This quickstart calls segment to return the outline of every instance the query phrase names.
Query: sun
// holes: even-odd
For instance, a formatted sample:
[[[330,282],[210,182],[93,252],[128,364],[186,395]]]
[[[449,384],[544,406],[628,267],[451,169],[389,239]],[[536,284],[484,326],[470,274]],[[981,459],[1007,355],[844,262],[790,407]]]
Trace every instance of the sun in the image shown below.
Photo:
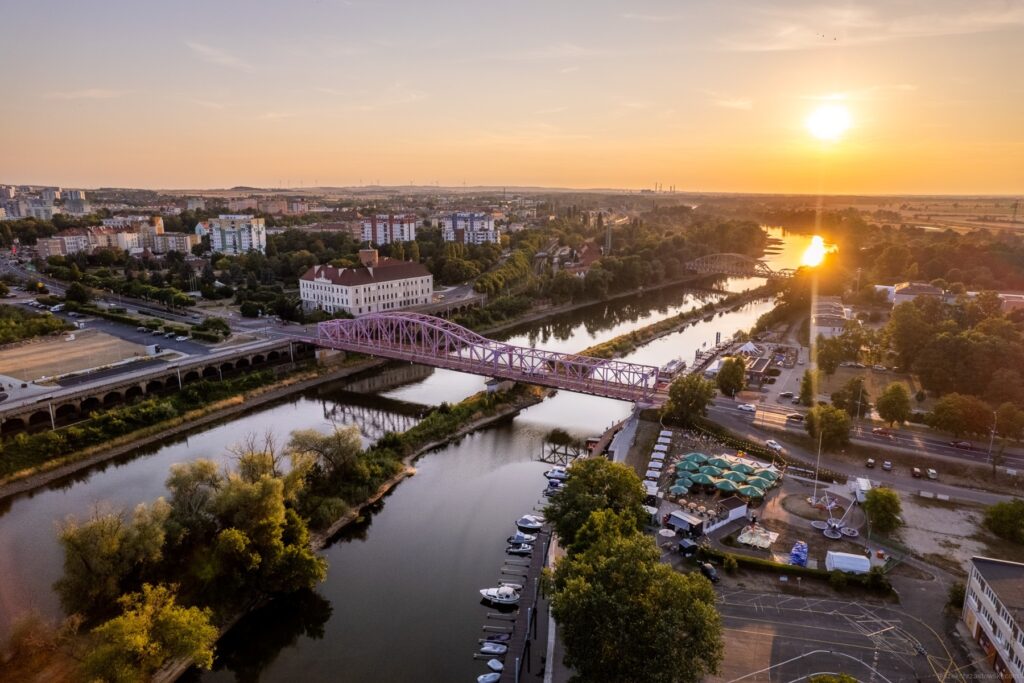
[[[839,140],[851,125],[851,117],[846,107],[838,104],[824,104],[813,111],[805,120],[805,124],[811,135],[820,140],[832,142]]]
[[[822,237],[814,234],[810,243],[802,255],[801,264],[804,266],[815,267],[821,264],[829,250],[826,246]]]

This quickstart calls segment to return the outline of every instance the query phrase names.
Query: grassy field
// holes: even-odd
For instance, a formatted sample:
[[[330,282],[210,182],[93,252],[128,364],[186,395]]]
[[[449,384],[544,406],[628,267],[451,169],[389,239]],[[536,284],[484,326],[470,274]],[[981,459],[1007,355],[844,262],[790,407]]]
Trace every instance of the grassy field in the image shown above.
[[[850,380],[859,376],[863,377],[865,381],[865,388],[873,405],[887,386],[892,383],[902,383],[908,390],[911,397],[911,406],[913,411],[927,412],[931,410],[935,400],[929,396],[922,402],[918,402],[914,397],[921,386],[917,378],[908,373],[895,373],[888,371],[876,371],[869,368],[858,368],[840,367],[832,377],[827,379],[823,378],[819,389],[822,396],[829,396],[833,392],[838,390]]]
[[[0,374],[27,381],[41,377],[59,375],[104,365],[145,354],[144,347],[95,330],[74,331],[74,341],[65,341],[71,334],[0,351]]]

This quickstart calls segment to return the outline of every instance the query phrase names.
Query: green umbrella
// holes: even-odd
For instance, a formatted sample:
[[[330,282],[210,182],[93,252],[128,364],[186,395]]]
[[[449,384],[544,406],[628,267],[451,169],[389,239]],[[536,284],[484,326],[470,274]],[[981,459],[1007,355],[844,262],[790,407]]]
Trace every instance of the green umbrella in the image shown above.
[[[731,463],[723,458],[719,457],[709,459],[707,464],[720,468],[725,469],[731,469]]]
[[[685,461],[696,462],[702,464],[708,461],[708,456],[698,452],[692,452],[683,457]]]
[[[696,472],[700,470],[700,466],[697,462],[693,461],[687,461],[677,464],[676,468],[677,474],[681,472]]]
[[[707,465],[700,468],[699,472],[715,477],[720,477],[722,474],[722,470],[716,467],[709,465]]]
[[[736,483],[727,479],[721,479],[716,484],[716,488],[722,491],[727,492],[734,492],[738,490],[738,487]]]
[[[750,498],[763,498],[764,494],[761,490],[754,486],[748,485],[738,487],[738,493],[743,496]]]
[[[686,477],[682,477],[676,479],[674,483],[676,487],[677,486],[684,487],[688,489],[693,485],[693,483],[690,478]]]
[[[762,490],[762,491],[766,490],[771,486],[771,482],[757,477],[751,477],[746,480],[747,485],[754,486]]]
[[[681,495],[687,492],[688,488],[681,486],[673,486],[669,488],[669,493],[676,496]]]
[[[749,474],[755,471],[754,468],[744,463],[738,463],[731,466],[730,469],[734,471],[740,472],[744,474]]]
[[[731,471],[723,474],[724,478],[738,484],[745,482],[747,478],[744,474],[735,471]]]
[[[779,475],[774,472],[770,470],[760,470],[753,472],[754,476],[773,482],[778,479]]]
[[[703,473],[695,473],[691,478],[695,484],[710,485],[714,484],[718,480],[713,477],[707,474]]]

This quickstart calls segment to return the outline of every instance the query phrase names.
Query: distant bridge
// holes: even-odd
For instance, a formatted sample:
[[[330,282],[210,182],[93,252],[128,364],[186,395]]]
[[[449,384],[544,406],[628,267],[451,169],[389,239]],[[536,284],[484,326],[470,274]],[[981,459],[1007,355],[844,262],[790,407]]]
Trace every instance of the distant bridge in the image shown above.
[[[361,353],[475,374],[633,402],[655,402],[659,379],[658,367],[621,361],[554,352],[509,344],[489,339],[447,320],[410,312],[368,314],[354,319],[341,319],[319,323],[314,343],[322,347]]]
[[[734,253],[721,253],[703,256],[688,262],[684,265],[688,270],[699,273],[716,274],[721,274],[740,277],[745,276],[762,277],[771,279],[790,278],[796,273],[793,269],[784,269],[774,270],[764,262],[746,255]]]

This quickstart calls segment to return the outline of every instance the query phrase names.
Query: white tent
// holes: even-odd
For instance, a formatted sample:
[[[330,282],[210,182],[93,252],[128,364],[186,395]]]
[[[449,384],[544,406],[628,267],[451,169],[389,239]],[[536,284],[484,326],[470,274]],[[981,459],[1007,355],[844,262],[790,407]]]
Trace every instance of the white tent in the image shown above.
[[[745,355],[754,356],[760,356],[762,352],[760,348],[748,341],[739,348],[737,352]]]
[[[653,449],[656,452],[664,453],[668,451],[668,446],[664,444],[656,444]]]
[[[668,437],[670,438],[672,436],[672,432],[669,430],[661,430],[659,434],[660,437]]]
[[[666,455],[664,452],[653,452],[650,457],[652,461],[662,461],[665,459]]]
[[[665,464],[663,462],[655,460],[651,460],[648,464],[648,468],[651,470],[661,470]]]

